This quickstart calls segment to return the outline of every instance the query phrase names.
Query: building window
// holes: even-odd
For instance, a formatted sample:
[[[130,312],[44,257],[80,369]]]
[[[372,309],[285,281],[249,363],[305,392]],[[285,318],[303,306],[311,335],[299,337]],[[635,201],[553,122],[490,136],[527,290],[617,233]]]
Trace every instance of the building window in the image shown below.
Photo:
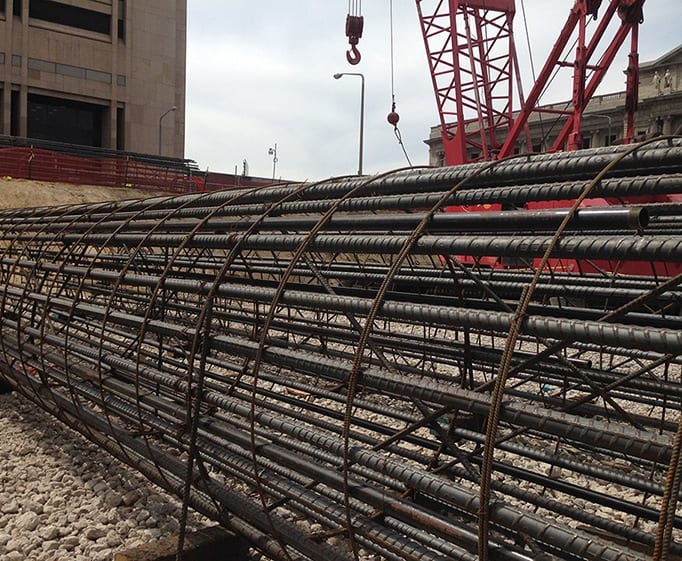
[[[20,92],[12,89],[10,99],[10,136],[20,136]]]
[[[98,33],[109,34],[111,26],[111,16],[103,13],[58,2],[51,0],[30,0],[29,9],[29,17],[53,23],[77,28]]]
[[[13,12],[14,16],[19,17],[21,17],[22,13],[22,0],[13,0]]]
[[[587,137],[583,138],[582,148],[584,149],[588,149],[591,148],[591,138]]]
[[[116,115],[116,150],[125,150],[125,111],[123,107],[118,107]]]
[[[86,80],[96,81],[108,84],[110,84],[112,80],[112,76],[110,73],[89,69],[85,69]]]
[[[89,146],[102,147],[102,142],[104,107],[92,104],[37,95],[28,95],[28,137]]]
[[[117,31],[119,40],[125,41],[125,27],[126,5],[125,0],[119,0],[118,5],[118,27]]]
[[[0,0],[0,13],[2,13],[4,14],[6,10],[6,0]]]
[[[81,67],[57,63],[55,67],[55,72],[58,74],[74,78],[85,79],[86,75],[86,69]]]

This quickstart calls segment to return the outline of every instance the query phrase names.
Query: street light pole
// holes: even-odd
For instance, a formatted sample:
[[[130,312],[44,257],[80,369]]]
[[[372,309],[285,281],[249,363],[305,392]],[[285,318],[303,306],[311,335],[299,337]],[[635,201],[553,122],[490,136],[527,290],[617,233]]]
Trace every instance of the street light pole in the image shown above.
[[[172,112],[177,110],[177,106],[173,106],[162,114],[159,119],[158,132],[158,154],[162,156],[162,121],[165,116]]]
[[[612,127],[612,118],[610,115],[591,113],[587,113],[589,114],[585,114],[585,117],[594,117],[606,119],[608,120],[608,134],[606,146],[611,145]]]
[[[273,170],[272,177],[273,181],[274,181],[276,173],[276,165],[278,161],[277,154],[277,143],[275,143],[273,148],[268,149],[268,154],[273,156]]]
[[[360,119],[359,148],[359,156],[358,175],[363,175],[363,154],[364,132],[364,109],[365,87],[365,76],[361,73],[338,73],[333,76],[337,80],[344,76],[359,76],[361,79],[361,96]]]

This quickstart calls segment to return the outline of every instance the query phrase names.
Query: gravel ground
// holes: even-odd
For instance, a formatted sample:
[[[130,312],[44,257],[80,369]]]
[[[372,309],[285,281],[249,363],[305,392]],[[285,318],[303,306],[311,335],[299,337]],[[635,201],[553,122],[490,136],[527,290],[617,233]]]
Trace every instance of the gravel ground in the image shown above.
[[[7,561],[111,561],[115,552],[174,535],[179,527],[180,503],[76,433],[67,428],[16,393],[0,396],[0,560]],[[191,531],[210,523],[191,513],[187,529]]]

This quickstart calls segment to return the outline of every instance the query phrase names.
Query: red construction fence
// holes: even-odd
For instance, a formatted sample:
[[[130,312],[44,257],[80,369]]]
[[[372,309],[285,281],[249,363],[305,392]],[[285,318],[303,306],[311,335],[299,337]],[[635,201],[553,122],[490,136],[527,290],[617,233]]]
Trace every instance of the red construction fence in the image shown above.
[[[0,142],[0,177],[5,176],[42,181],[160,191],[171,193],[244,189],[259,187],[274,183],[270,179],[213,172],[200,172],[192,160],[182,160],[121,152],[92,150],[86,149],[81,154],[76,146],[71,153],[61,149],[55,150],[29,145],[11,145],[3,146]]]
[[[1,147],[0,152],[0,175],[42,181],[141,189],[183,193],[197,190],[190,171],[174,166],[151,165],[137,160],[128,154],[117,157],[83,157],[35,147]]]

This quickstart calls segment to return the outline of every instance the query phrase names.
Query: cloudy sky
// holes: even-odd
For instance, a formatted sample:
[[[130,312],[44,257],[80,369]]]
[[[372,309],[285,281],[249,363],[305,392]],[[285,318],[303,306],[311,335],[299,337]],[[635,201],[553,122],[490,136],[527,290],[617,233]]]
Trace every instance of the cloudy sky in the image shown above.
[[[358,171],[360,77],[332,78],[338,72],[362,72],[366,80],[364,173],[377,173],[408,165],[386,116],[391,110],[390,0],[366,0],[362,5],[366,25],[359,46],[363,61],[356,67],[346,63],[345,19],[348,9],[347,0],[258,0],[188,0],[187,104],[186,156],[196,161],[202,169],[240,174],[245,159],[251,176],[272,177],[273,157],[267,152],[277,144],[276,177],[296,180],[319,179]],[[395,90],[400,131],[409,157],[414,165],[428,164],[428,152],[424,141],[438,117],[414,0],[393,0]],[[680,44],[681,0],[654,0],[645,5],[645,21],[640,34],[640,61],[652,61]],[[568,14],[574,0],[524,0],[535,67],[540,69]],[[516,40],[526,93],[533,83],[521,8],[521,1],[517,1]],[[606,93],[624,89],[622,70],[627,66],[627,49],[621,53],[600,91]],[[541,102],[555,102],[570,98],[570,72],[562,72]]]

